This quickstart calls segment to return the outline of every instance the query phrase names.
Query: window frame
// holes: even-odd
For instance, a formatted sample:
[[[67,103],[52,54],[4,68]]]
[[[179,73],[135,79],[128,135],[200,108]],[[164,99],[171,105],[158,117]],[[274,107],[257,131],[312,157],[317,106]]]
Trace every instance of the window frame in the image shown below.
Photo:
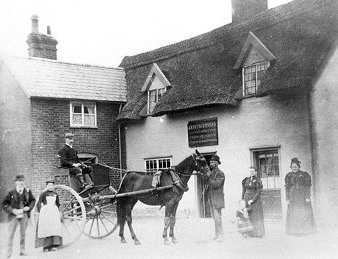
[[[273,156],[273,157],[277,157],[278,161],[278,176],[276,175],[267,175],[267,177],[263,177],[260,175],[258,176],[262,179],[264,190],[278,190],[282,189],[282,184],[283,186],[282,179],[281,156],[281,148],[280,144],[275,146],[261,147],[250,148],[251,165],[257,167],[257,173],[261,175],[260,168],[258,168],[258,157],[259,153],[266,153],[264,154],[270,153],[277,154],[277,156]],[[273,179],[273,187],[271,188],[270,184],[269,179]],[[266,183],[265,181],[266,178]]]
[[[153,174],[160,170],[168,169],[172,167],[172,157],[170,156],[167,156],[163,157],[159,157],[149,158],[145,158],[144,161],[145,170],[147,173],[151,173]],[[152,169],[154,170],[147,169],[147,162],[151,162],[149,161],[156,161],[156,170]],[[168,166],[170,167],[165,167],[159,168],[160,160],[169,160],[170,165]]]
[[[148,100],[147,105],[147,114],[151,114],[156,106],[156,105],[158,102],[160,98],[159,97],[159,91],[164,89],[164,90],[161,95],[161,98],[166,91],[167,91],[167,87],[163,87],[161,88],[151,89],[147,91],[147,96]],[[156,91],[154,106],[152,109],[151,111],[150,109],[151,107],[150,106],[151,102],[150,104],[150,93]]]
[[[257,94],[257,90],[259,86],[260,82],[259,84],[257,84],[258,78],[258,74],[257,67],[263,65],[267,65],[267,66],[264,73],[264,75],[270,66],[270,62],[268,61],[261,61],[263,62],[259,62],[252,64],[243,66],[242,69],[242,96],[245,97],[255,96]],[[251,94],[246,94],[245,77],[245,69],[249,68],[251,67],[255,67],[255,93]]]
[[[97,103],[93,102],[73,101],[71,102],[70,103],[70,127],[75,128],[97,128],[97,111],[96,104]],[[94,115],[94,125],[85,125],[85,118],[84,107],[86,106],[93,106],[94,108],[94,113],[89,115]],[[78,105],[81,104],[81,117],[82,123],[80,124],[73,124],[73,117],[74,113],[73,112],[73,107],[76,105]],[[75,113],[78,114],[80,113]]]

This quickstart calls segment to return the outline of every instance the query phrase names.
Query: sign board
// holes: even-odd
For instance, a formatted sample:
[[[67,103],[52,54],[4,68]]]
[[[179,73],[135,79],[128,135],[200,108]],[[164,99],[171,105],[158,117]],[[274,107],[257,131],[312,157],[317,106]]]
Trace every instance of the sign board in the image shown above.
[[[187,126],[188,128],[188,137],[189,147],[196,147],[205,146],[218,145],[218,131],[217,118],[209,118],[211,119],[206,119],[193,121],[189,121]]]

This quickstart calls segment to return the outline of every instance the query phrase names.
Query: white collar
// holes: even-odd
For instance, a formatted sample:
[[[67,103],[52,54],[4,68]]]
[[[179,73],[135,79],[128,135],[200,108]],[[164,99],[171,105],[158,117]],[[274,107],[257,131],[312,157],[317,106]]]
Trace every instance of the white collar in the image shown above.
[[[71,148],[72,148],[72,145],[70,145],[66,143],[64,144],[68,146]]]
[[[20,194],[21,194],[23,193],[24,189],[25,188],[19,189],[21,188],[16,188],[16,191]],[[22,190],[22,192],[20,193],[20,190]]]

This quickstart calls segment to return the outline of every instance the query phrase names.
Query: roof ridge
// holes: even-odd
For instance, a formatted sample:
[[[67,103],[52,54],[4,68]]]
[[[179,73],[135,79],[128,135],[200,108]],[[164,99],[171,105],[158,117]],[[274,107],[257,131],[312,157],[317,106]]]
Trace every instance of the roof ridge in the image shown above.
[[[7,56],[7,58],[16,58],[20,59],[33,60],[37,61],[54,63],[70,65],[78,66],[91,67],[103,68],[110,69],[120,70],[124,70],[124,68],[122,67],[112,67],[100,65],[87,64],[75,63],[70,62],[66,61],[54,60],[45,58],[33,57],[29,57],[11,56]],[[3,58],[6,59],[6,57]]]
[[[125,56],[120,65],[121,66],[127,68],[133,68],[145,65],[186,53],[209,47],[220,42],[220,39],[214,40],[210,40],[210,37],[221,32],[226,33],[231,33],[234,31],[244,28],[255,27],[256,29],[260,29],[273,26],[278,23],[294,18],[297,16],[306,14],[309,10],[321,8],[325,7],[329,5],[336,4],[334,0],[325,1],[323,0],[295,0],[269,9],[265,12],[263,12],[251,18],[245,20],[239,23],[229,23],[212,30],[184,40],[138,54],[131,56]],[[265,18],[271,19],[271,22],[266,24],[261,21]],[[171,49],[172,47],[177,48],[181,45],[186,45],[181,47],[179,50]],[[197,41],[197,44],[191,44],[194,46],[189,46],[193,41]],[[282,13],[284,10],[291,10],[288,12]],[[297,5],[297,9],[293,10],[295,5]],[[255,22],[259,22],[259,24],[255,24]],[[134,59],[137,61],[129,61]],[[165,51],[168,53],[161,53]]]

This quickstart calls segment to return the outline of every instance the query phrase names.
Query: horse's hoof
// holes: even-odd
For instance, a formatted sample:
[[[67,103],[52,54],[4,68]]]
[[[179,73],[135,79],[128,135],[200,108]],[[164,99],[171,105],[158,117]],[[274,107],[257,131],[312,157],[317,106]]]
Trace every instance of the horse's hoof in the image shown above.
[[[164,240],[164,245],[170,245],[170,241],[167,239]]]
[[[173,244],[177,244],[178,242],[179,241],[175,238],[172,238],[172,242]]]
[[[135,245],[141,245],[141,242],[138,240],[136,240],[134,241]]]
[[[128,243],[127,242],[125,239],[121,239],[121,243],[124,244]]]

